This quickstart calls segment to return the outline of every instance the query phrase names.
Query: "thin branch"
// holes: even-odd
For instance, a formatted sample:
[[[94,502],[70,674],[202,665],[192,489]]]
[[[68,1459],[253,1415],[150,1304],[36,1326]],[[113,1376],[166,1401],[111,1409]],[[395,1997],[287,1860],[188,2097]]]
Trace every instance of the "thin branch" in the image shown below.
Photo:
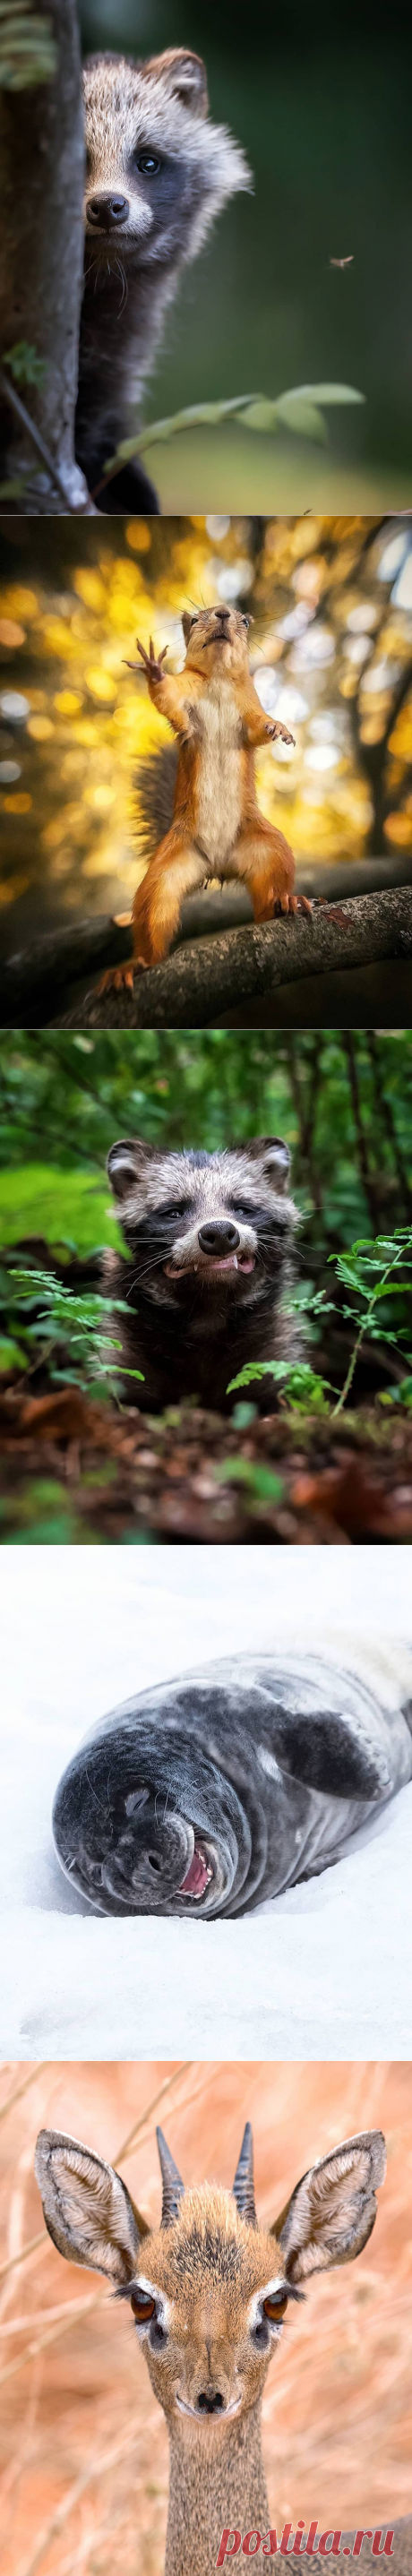
[[[30,2558],[19,2570],[19,2576],[36,2576],[36,2571],[41,2559],[53,2541],[60,2533],[79,2500],[93,2480],[115,2467],[136,2441],[136,2427],[133,2421],[133,2426],[111,2450],[105,2449],[94,2455],[92,2461],[67,2491],[63,2500],[43,2529]]]
[[[0,2282],[1,2284],[9,2273],[29,2259],[34,2250],[42,2248],[45,2253],[49,2248],[43,2229],[30,2240],[26,2244],[19,2253],[9,2258],[0,2268]]]
[[[6,2118],[8,2114],[23,2097],[31,2086],[37,2079],[39,2075],[46,2071],[50,2061],[39,2061],[19,2083],[9,2095],[0,2107],[0,2121]]]
[[[95,514],[93,503],[88,496],[77,503],[72,500],[68,487],[40,432],[26,408],[14,385],[6,374],[4,368],[0,366],[0,393],[8,404],[19,426],[23,428],[40,460],[46,468],[51,482],[59,493],[65,512],[78,516]]]
[[[28,2344],[24,2352],[0,2373],[0,2387],[23,2370],[29,2360],[35,2358],[52,2343],[56,2341],[79,2320],[79,2315],[85,2315],[95,2306],[103,2303],[104,2293],[95,2291],[81,2303],[81,2309],[70,2308],[67,2318],[58,2326],[54,2326]]]
[[[139,2133],[150,2124],[161,2100],[191,2069],[193,2061],[182,2061],[169,2077],[165,2079],[144,2112],[133,2126],[116,2152],[116,2163],[123,2161],[133,2150],[135,2141]]]

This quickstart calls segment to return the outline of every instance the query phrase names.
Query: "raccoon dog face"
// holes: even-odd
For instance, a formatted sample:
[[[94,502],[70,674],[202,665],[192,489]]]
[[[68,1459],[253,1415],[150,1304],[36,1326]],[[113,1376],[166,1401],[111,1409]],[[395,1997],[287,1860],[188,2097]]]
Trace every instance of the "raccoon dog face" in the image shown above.
[[[287,1192],[290,1157],[287,1145],[277,1138],[261,1138],[211,1154],[190,1151],[165,1153],[138,1140],[121,1140],[111,1148],[108,1158],[108,1173],[116,1196],[121,1202],[121,1222],[143,1297],[157,1303],[189,1301],[191,1314],[196,1290],[205,1307],[209,1298],[254,1303],[283,1266],[288,1233],[297,1214]]]
[[[209,118],[205,66],[198,56],[174,49],[145,63],[131,62],[119,56],[101,55],[87,61],[84,74],[87,169],[85,223],[87,244],[103,251],[106,269],[109,251],[131,252],[139,267],[157,263],[167,271],[191,257],[201,245],[215,213],[235,191],[249,187],[250,176],[245,158],[226,128],[215,126]]]

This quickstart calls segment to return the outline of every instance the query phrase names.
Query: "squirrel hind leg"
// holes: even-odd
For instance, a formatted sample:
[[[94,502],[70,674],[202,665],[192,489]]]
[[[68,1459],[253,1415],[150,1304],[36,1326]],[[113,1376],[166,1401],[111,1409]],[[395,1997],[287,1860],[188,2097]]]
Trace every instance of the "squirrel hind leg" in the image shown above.
[[[145,876],[136,893],[133,908],[134,960],[136,966],[149,967],[158,963],[168,954],[171,942],[179,926],[182,902],[185,895],[202,885],[204,877],[204,859],[192,842],[184,840],[173,828],[150,863]]]

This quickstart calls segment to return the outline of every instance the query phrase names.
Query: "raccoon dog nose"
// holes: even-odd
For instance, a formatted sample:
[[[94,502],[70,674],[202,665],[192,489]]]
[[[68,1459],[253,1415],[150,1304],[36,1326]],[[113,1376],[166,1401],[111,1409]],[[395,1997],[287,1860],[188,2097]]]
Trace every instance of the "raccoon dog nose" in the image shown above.
[[[122,222],[127,218],[129,210],[129,201],[126,197],[119,195],[109,195],[101,193],[88,201],[87,213],[89,221],[102,226],[105,230],[109,230]]]
[[[212,2413],[222,2410],[223,2406],[223,2398],[220,2392],[199,2392],[197,2403],[198,2409],[204,2412],[206,2411]]]
[[[239,1245],[240,1237],[237,1227],[229,1222],[217,1222],[202,1226],[199,1230],[198,1240],[201,1249],[210,1254],[218,1253],[233,1250]]]

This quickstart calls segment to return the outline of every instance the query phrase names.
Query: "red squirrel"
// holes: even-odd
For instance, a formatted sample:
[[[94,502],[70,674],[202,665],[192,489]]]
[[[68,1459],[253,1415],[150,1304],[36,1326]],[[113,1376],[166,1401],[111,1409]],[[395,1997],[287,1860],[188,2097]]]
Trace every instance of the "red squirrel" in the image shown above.
[[[232,607],[220,606],[182,616],[187,658],[181,675],[170,676],[162,670],[167,647],[156,656],[151,638],[149,656],[137,637],[137,648],[146,673],[151,702],[168,721],[178,739],[178,764],[172,824],[153,855],[133,903],[134,957],[104,979],[119,988],[123,982],[132,989],[134,971],[158,964],[167,954],[178,925],[183,897],[213,878],[239,878],[248,884],[256,923],[269,921],[278,905],[282,913],[312,912],[310,901],[294,892],[294,857],[285,836],[261,814],[255,793],[254,754],[258,747],[279,737],[288,744],[294,740],[283,724],[267,719],[250,676],[247,637],[250,619]],[[127,667],[140,670],[140,662]]]

